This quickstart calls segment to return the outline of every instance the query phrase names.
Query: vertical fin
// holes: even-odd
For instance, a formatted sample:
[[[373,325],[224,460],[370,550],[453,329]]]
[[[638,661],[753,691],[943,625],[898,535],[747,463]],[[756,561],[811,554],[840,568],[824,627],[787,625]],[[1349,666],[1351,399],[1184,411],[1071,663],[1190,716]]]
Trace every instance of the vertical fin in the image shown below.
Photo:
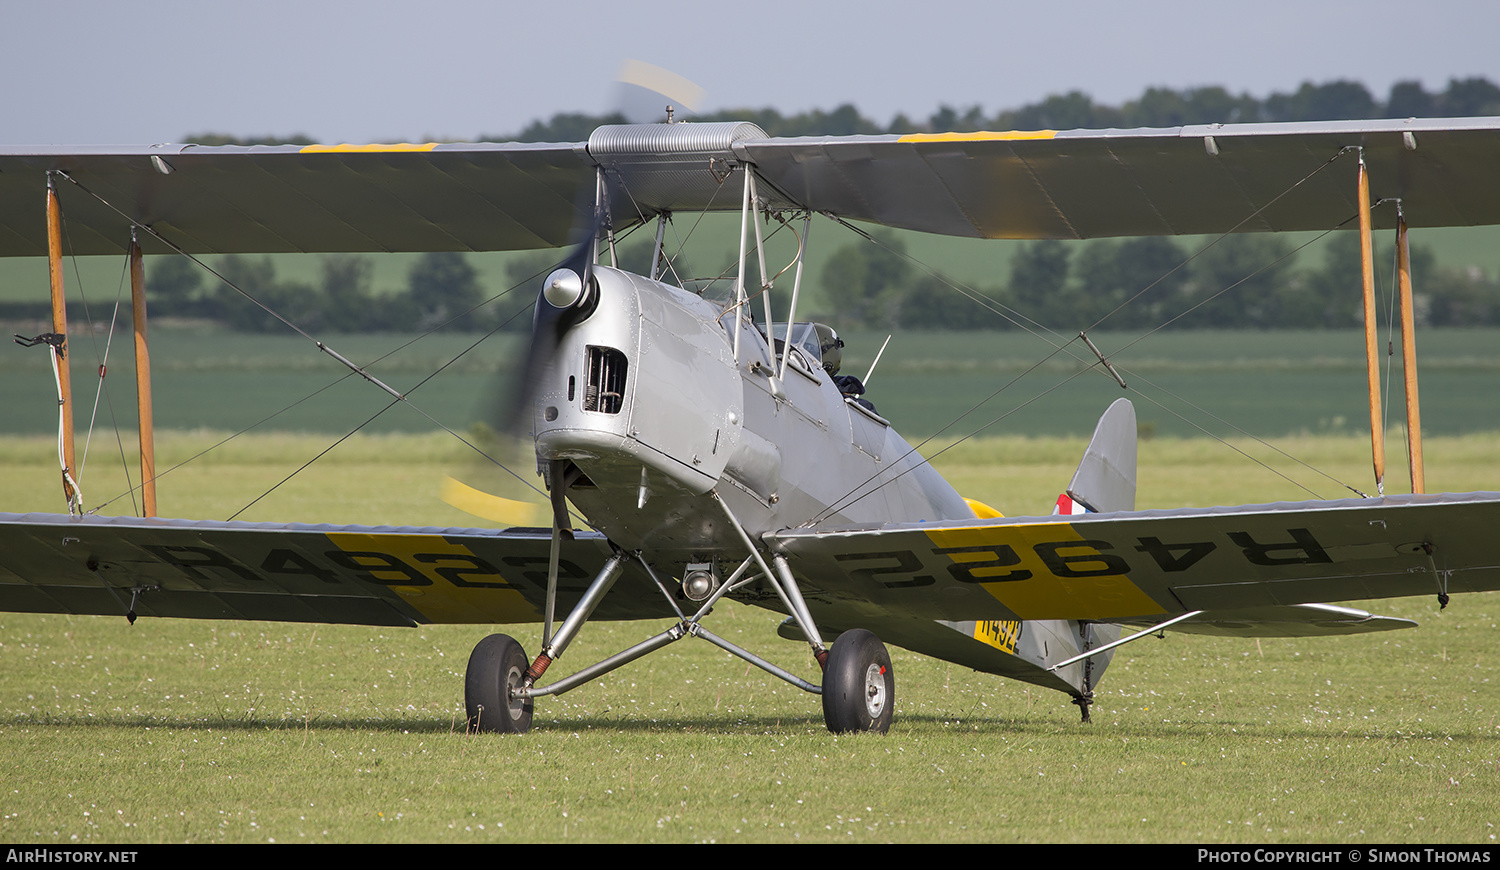
[[[1133,406],[1129,400],[1122,398],[1116,400],[1100,418],[1089,446],[1065,494],[1091,511],[1104,512],[1133,510],[1135,505],[1137,459],[1136,418]]]

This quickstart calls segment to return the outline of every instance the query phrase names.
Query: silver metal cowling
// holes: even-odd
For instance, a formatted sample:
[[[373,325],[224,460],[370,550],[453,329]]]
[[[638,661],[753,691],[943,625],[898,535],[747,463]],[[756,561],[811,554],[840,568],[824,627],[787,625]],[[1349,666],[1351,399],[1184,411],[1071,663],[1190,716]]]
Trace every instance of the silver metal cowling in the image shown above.
[[[602,125],[591,134],[588,143],[588,154],[601,162],[609,162],[609,158],[630,157],[633,162],[654,159],[672,161],[683,155],[736,159],[732,149],[734,144],[742,140],[769,138],[765,131],[750,122],[684,123],[671,124]]]
[[[767,140],[764,130],[750,122],[614,125],[597,128],[591,136],[586,149],[590,158],[605,169],[610,186],[609,203],[617,226],[647,218],[661,212],[734,209],[739,204],[745,160],[735,149],[741,143]],[[794,206],[766,184],[761,196],[765,205],[781,208]]]

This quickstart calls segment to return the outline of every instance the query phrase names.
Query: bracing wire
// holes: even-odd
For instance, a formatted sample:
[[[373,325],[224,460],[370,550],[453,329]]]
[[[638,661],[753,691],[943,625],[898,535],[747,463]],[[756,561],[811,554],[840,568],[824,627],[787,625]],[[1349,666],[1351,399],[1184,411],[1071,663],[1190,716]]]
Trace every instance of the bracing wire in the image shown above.
[[[909,450],[888,467],[894,467],[969,415],[1045,363],[1064,350],[1075,339],[1063,341],[1060,335],[1023,314],[995,301],[972,289],[963,287],[905,252],[896,250],[883,243],[877,238],[836,216],[830,215],[835,221],[869,241],[880,246],[889,252],[900,255],[952,288],[1006,319],[1036,337],[1053,344],[1055,349],[1040,362],[1009,381],[993,393],[975,404],[936,433]],[[1126,306],[1134,302],[1163,280],[1190,263],[1230,234],[1242,227],[1303,184],[1330,166],[1349,148],[1341,148],[1338,152],[1237,223],[1230,229],[1212,240],[1094,322],[1088,329],[1094,329]],[[1175,321],[1219,297],[1287,258],[1291,257],[1304,248],[1355,219],[1356,214],[1298,246],[1282,256],[1192,306],[1130,342],[1114,352],[1116,354],[1136,344]],[[861,494],[870,483],[884,475],[885,471],[878,472],[852,489],[803,526],[811,526],[819,524],[838,512],[910,471],[909,467]],[[1248,434],[1241,428],[1221,419],[1188,401],[1163,390],[1196,411],[1202,413],[1263,444],[1264,440]],[[1223,439],[1215,437],[1221,442],[1274,473],[1285,478],[1286,476],[1255,457],[1238,450]],[[935,453],[933,458],[1009,415],[1012,411],[994,420],[967,436]],[[1099,363],[1089,362],[1086,358],[1068,352],[1074,359],[1088,364],[1086,370],[1092,370]],[[1306,463],[1277,448],[1271,448],[1298,463],[1308,467]],[[1057,388],[1059,384],[1017,407],[1023,407]],[[1363,496],[1358,489],[1330,477],[1344,487]],[[1060,343],[1048,339],[1041,331],[1057,336]],[[1028,327],[1022,320],[1036,325],[1036,329]],[[1155,404],[1161,404],[1150,397],[1142,396]],[[1304,486],[1291,481],[1304,490],[1312,492]],[[1203,426],[1192,425],[1207,433]],[[931,462],[929,457],[921,462]],[[1131,391],[1141,395],[1136,389]]]
[[[357,374],[384,388],[387,392],[397,396],[399,402],[405,402],[414,410],[476,452],[488,461],[507,472],[522,483],[538,493],[544,495],[539,488],[486,452],[482,448],[460,435],[450,427],[433,417],[421,408],[410,402],[408,397],[397,393],[377,381],[362,368],[345,361],[352,371],[332,383],[272,414],[257,423],[245,428],[214,445],[210,450],[254,428],[351,376]],[[145,231],[174,251],[186,257],[222,281],[233,290],[303,337],[311,341],[321,349],[326,349],[322,343],[318,341],[305,331],[245,291],[202,260],[190,254],[152,228],[132,222],[132,227]],[[488,304],[508,294],[521,285],[517,284],[450,318],[377,358],[366,366],[373,365],[412,344],[440,330],[450,324]],[[110,202],[63,172],[56,171],[59,175],[68,180],[102,204],[124,217],[128,217]],[[480,343],[476,341],[417,385],[419,387],[436,375],[450,366]],[[156,474],[157,479],[208,452],[204,450],[184,461]],[[485,335],[487,337],[502,329],[523,312],[518,312]],[[112,499],[95,509],[96,511],[116,500]],[[128,490],[133,500],[134,486]],[[367,420],[357,428],[362,428],[371,421]]]

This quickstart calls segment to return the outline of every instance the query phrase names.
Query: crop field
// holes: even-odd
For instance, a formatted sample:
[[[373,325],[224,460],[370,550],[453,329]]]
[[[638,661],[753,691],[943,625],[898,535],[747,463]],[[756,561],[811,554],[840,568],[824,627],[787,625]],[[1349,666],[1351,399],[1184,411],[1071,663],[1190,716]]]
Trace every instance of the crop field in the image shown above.
[[[1368,430],[1363,336],[1351,331],[1249,332],[1181,331],[1149,335],[1101,332],[1092,339],[1121,372],[1130,391],[1123,393],[1082,344],[1064,337],[1037,338],[1020,332],[904,333],[894,336],[868,383],[870,400],[908,438],[1021,435],[1086,435],[1107,403],[1124,394],[1135,402],[1143,436],[1346,434]],[[478,335],[359,335],[326,337],[328,345],[409,394],[410,402],[383,412],[391,398],[299,337],[242,335],[189,328],[160,328],[152,333],[152,373],[156,426],[180,430],[346,432],[366,423],[365,432],[429,432],[441,424],[459,431],[492,418],[495,393],[515,371],[523,338],[504,333],[482,341]],[[1500,430],[1500,403],[1475,398],[1500,396],[1500,329],[1429,329],[1418,340],[1424,432],[1433,436]],[[130,335],[117,333],[106,358],[107,335],[74,336],[72,362],[78,430],[135,429],[135,391]],[[7,345],[0,360],[0,435],[56,432],[56,394],[45,350]],[[844,371],[864,376],[887,335],[848,333]],[[1387,417],[1393,426],[1404,419],[1399,353],[1381,375],[1395,385],[1386,392]],[[108,361],[104,392],[97,374],[100,359]]]
[[[434,625],[412,630],[246,623],[0,614],[0,840],[43,843],[238,842],[1275,842],[1491,844],[1500,832],[1500,697],[1493,677],[1500,662],[1500,595],[1460,596],[1443,612],[1430,597],[1364,604],[1373,611],[1419,620],[1418,630],[1342,639],[1216,639],[1173,634],[1127,646],[1102,680],[1091,725],[1061,696],[894,649],[898,719],[886,737],[828,735],[817,700],[696,641],[683,642],[563,696],[540,701],[534,730],[522,737],[465,736],[462,726],[462,676],[468,650],[489,628]],[[369,523],[473,524],[435,497],[440,476],[468,459],[447,435],[392,435],[355,437],[245,513],[243,518]],[[180,468],[162,482],[164,513],[223,519],[327,445],[326,435],[249,435]],[[1068,477],[1085,443],[1076,437],[970,439],[937,459],[961,490],[1014,514],[1044,510]],[[1159,437],[1141,444],[1141,507],[1306,497],[1288,482],[1211,441]],[[47,437],[0,438],[0,510],[58,510],[54,446]],[[1500,436],[1431,439],[1428,475],[1434,489],[1500,488]],[[775,614],[729,605],[709,618],[716,633],[813,677],[805,648],[774,637]],[[1363,484],[1368,466],[1366,438],[1301,436],[1270,444],[1334,477]],[[654,624],[592,623],[557,667],[581,666],[661,630]],[[82,483],[92,505],[125,489],[118,461],[96,460]],[[163,434],[161,465],[175,465],[213,443],[213,434]],[[535,626],[506,628],[535,651]],[[1280,456],[1257,442],[1236,441],[1241,450]]]

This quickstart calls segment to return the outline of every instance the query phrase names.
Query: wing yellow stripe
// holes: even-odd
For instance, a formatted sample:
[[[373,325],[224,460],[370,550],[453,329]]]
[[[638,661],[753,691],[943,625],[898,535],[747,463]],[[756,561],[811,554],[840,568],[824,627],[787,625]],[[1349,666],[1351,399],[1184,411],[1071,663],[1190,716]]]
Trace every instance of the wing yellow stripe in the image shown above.
[[[299,153],[317,153],[392,152],[420,152],[434,150],[439,143],[431,142],[418,144],[409,143],[375,144],[356,145],[352,144],[322,145],[311,145],[303,147]]]
[[[1057,130],[1039,130],[1037,131],[1013,131],[993,132],[985,131],[965,133],[920,133],[901,136],[898,141],[904,143],[976,141],[1048,140],[1056,137]]]
[[[1100,619],[1121,614],[1158,614],[1166,611],[1123,574],[1098,570],[1109,566],[1106,558],[1070,524],[1064,523],[1040,523],[1032,525],[1003,526],[934,530],[925,533],[940,548],[955,550],[948,555],[956,565],[991,563],[967,569],[982,587],[1021,619],[1053,618],[1058,613],[1076,614],[1069,618]],[[1041,543],[1075,562],[1079,568],[1070,576],[1055,575],[1035,551]],[[1075,548],[1066,544],[1069,540],[1079,542]],[[996,582],[983,582],[986,577],[996,577]],[[1014,579],[1019,573],[1025,579]]]
[[[463,624],[488,623],[502,624],[535,621],[541,613],[515,588],[495,588],[506,585],[503,576],[483,577],[485,571],[468,548],[435,535],[402,535],[329,532],[327,538],[348,555],[373,581],[387,585],[409,605],[434,623]],[[449,575],[462,579],[464,574],[475,576],[475,582],[457,586],[441,569],[445,567]]]

